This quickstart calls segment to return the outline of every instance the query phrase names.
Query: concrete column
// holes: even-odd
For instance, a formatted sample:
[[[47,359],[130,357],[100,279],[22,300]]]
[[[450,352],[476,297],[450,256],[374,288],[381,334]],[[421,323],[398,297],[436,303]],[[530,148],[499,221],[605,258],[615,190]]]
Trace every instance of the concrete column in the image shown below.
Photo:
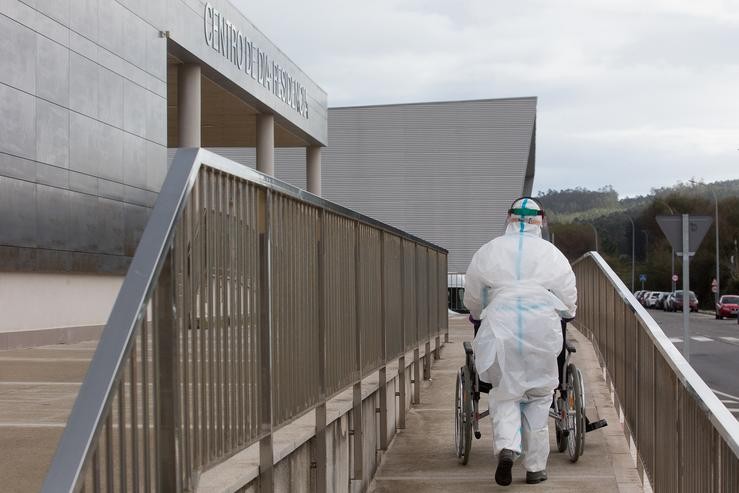
[[[256,124],[257,137],[256,158],[256,162],[257,170],[267,175],[274,176],[274,115],[263,113],[257,115]]]
[[[321,173],[321,147],[315,146],[310,146],[306,148],[306,173],[307,181],[306,179],[308,193],[309,192],[319,196],[321,195],[321,186],[322,182]]]
[[[178,143],[179,147],[201,147],[201,69],[199,64],[181,64],[178,69]]]

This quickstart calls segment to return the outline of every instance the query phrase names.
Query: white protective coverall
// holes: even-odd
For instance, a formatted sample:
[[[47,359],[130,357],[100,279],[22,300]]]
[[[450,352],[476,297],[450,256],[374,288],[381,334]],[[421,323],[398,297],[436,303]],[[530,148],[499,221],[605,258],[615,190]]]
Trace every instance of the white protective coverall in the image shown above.
[[[557,356],[563,348],[561,316],[575,317],[577,295],[575,276],[566,257],[551,243],[541,238],[541,225],[510,219],[505,234],[482,246],[473,257],[467,272],[464,302],[472,317],[482,322],[473,344],[479,378],[494,385],[489,395],[489,407],[494,429],[494,452],[496,456],[505,448],[523,455],[523,466],[527,471],[536,472],[545,470],[549,451],[548,414],[554,391],[558,384]]]

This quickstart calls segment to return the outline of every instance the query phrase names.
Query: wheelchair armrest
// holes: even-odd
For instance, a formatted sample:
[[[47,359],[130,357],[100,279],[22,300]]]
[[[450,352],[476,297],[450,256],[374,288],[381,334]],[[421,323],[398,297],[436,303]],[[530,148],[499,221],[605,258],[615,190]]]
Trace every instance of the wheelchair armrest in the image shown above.
[[[472,355],[473,354],[473,350],[470,341],[464,341],[463,344],[464,349],[466,354],[468,355]]]
[[[572,353],[576,353],[576,348],[571,341],[567,340],[565,340],[565,345],[568,352]]]

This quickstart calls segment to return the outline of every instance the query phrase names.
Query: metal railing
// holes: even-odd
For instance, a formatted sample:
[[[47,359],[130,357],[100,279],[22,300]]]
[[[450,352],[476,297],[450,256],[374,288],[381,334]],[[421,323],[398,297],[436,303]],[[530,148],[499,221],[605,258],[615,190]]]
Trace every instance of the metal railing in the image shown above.
[[[639,466],[645,471],[655,492],[739,492],[739,423],[686,361],[652,318],[636,300],[620,279],[598,253],[590,252],[573,264],[578,286],[578,317],[574,325],[592,340],[608,378],[614,387],[618,406],[623,411],[625,434],[633,438],[640,462]]]
[[[425,344],[428,365],[430,342],[448,332],[446,312],[446,250],[201,149],[182,149],[177,152],[98,345],[50,467],[42,491],[169,491],[194,490],[201,472],[259,441],[261,487],[271,489],[272,431],[315,408],[318,433],[325,418],[325,400],[352,386],[360,404],[354,411],[361,413],[361,379],[379,369],[383,382],[386,364],[397,357],[403,367],[406,350],[413,349],[417,374],[419,346]],[[355,440],[361,439],[361,414],[354,417]],[[355,444],[355,451],[361,459],[362,447]],[[361,460],[354,473],[361,475]]]

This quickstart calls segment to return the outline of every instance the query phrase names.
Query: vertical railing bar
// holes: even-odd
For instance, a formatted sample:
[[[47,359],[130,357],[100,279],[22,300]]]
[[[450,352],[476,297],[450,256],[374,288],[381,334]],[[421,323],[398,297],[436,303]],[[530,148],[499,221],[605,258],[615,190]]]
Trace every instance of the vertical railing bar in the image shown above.
[[[179,264],[177,268],[180,272],[176,288],[179,293],[177,299],[180,306],[176,314],[177,320],[176,339],[179,339],[178,347],[180,348],[181,354],[177,360],[177,374],[182,375],[181,398],[177,411],[181,416],[183,425],[178,442],[178,446],[180,450],[180,461],[184,462],[184,467],[180,468],[181,482],[186,489],[190,489],[191,466],[189,444],[190,433],[188,408],[189,404],[189,380],[188,367],[189,363],[188,336],[189,332],[188,327],[190,318],[188,298],[190,290],[187,263],[188,254],[187,250],[188,238],[188,212],[190,205],[186,204],[183,214],[178,226],[176,247],[180,250],[178,256]]]
[[[217,439],[216,458],[223,453],[225,446],[224,434],[225,430],[224,421],[225,416],[224,401],[223,349],[223,279],[224,275],[223,260],[223,219],[224,214],[223,199],[223,173],[216,174],[216,184],[215,188],[217,213],[216,220],[216,242],[217,240],[215,267],[215,295],[216,299],[215,306],[215,318],[216,322],[215,331],[216,340],[214,360],[216,367],[216,373]]]
[[[229,205],[230,217],[229,226],[230,238],[228,243],[229,247],[230,270],[229,285],[229,310],[230,366],[230,389],[231,411],[230,430],[231,436],[230,445],[231,451],[235,451],[239,443],[239,424],[238,420],[239,396],[238,360],[238,339],[239,323],[238,312],[236,308],[238,303],[237,294],[238,256],[237,216],[238,210],[238,195],[236,178],[230,175],[230,201]]]
[[[138,392],[137,371],[137,338],[134,338],[132,345],[130,357],[131,396],[131,419],[132,441],[131,447],[132,449],[132,480],[133,492],[136,493],[140,490],[139,465],[139,450],[138,411],[138,401],[137,396]]]
[[[125,409],[126,405],[125,392],[125,365],[122,369],[121,376],[118,383],[118,424],[119,446],[119,481],[120,491],[125,492],[127,487],[126,432],[126,414]]]
[[[151,459],[150,448],[151,444],[149,417],[149,373],[148,369],[149,361],[149,334],[147,316],[148,318],[148,310],[145,304],[141,324],[142,355],[141,359],[142,373],[142,409],[143,443],[144,479],[144,491],[147,493],[151,490]]]
[[[101,492],[101,482],[99,450],[100,444],[100,439],[98,442],[93,453],[92,462],[92,490],[96,493]]]
[[[215,365],[215,346],[216,342],[215,333],[216,322],[215,307],[215,292],[216,288],[215,275],[216,241],[217,234],[216,221],[216,204],[214,188],[216,183],[214,179],[215,171],[208,171],[207,194],[208,214],[207,235],[208,247],[206,267],[208,283],[208,327],[206,356],[207,360],[208,388],[208,417],[209,427],[207,435],[208,439],[208,463],[216,457],[217,447],[216,408]]]
[[[258,282],[261,277],[260,257],[259,218],[258,204],[259,194],[257,187],[252,187],[251,206],[252,241],[253,247],[251,253],[252,273],[252,323],[250,336],[252,359],[251,371],[253,384],[252,389],[252,411],[253,423],[252,432],[254,437],[259,434],[260,426],[260,402],[261,389],[258,369],[264,364],[260,357],[259,334],[261,325],[259,308],[261,304],[261,287]]]
[[[203,237],[201,215],[200,179],[199,175],[191,192],[192,208],[190,217],[191,227],[191,255],[192,255],[190,276],[193,290],[191,304],[191,315],[190,336],[192,340],[192,416],[193,438],[193,466],[198,469],[202,466],[201,443],[200,403],[201,379],[199,371],[200,365],[200,337],[202,333],[202,280],[201,265],[202,243]]]
[[[170,249],[164,261],[155,293],[155,345],[157,393],[154,398],[157,405],[157,431],[158,439],[156,472],[159,480],[158,491],[176,491],[180,490],[177,456],[177,442],[176,435],[179,428],[178,404],[179,400],[179,384],[177,372],[178,353],[176,315],[173,311],[175,298],[175,283],[174,252]]]
[[[237,449],[240,442],[240,423],[239,419],[240,397],[239,358],[239,342],[240,320],[238,308],[238,276],[240,272],[239,255],[238,217],[239,213],[238,203],[238,184],[235,177],[231,177],[231,202],[230,206],[231,214],[230,228],[231,234],[230,248],[231,262],[230,291],[230,301],[229,305],[232,342],[231,347],[231,379],[232,430],[231,445],[232,451]]]
[[[258,230],[259,234],[260,296],[260,321],[258,335],[261,368],[260,374],[260,435],[265,435],[260,441],[260,491],[269,492],[274,491],[273,472],[272,413],[273,408],[272,393],[273,383],[272,379],[271,326],[271,272],[270,233],[272,229],[272,223],[270,215],[271,192],[267,190],[260,190],[259,205],[260,211],[258,215],[259,225]]]
[[[360,261],[361,263],[359,240],[360,242],[359,231],[360,229],[358,221],[354,221],[354,277],[355,289],[354,294],[355,298],[354,343],[354,361],[355,383],[353,389],[353,407],[352,416],[353,420],[354,464],[354,474],[353,479],[358,480],[363,479],[363,428],[362,405],[362,360],[361,335],[359,332],[361,325],[359,320],[361,315],[360,306],[361,303],[359,287],[362,280],[360,277]]]
[[[189,307],[188,328],[187,332],[190,346],[188,363],[189,367],[190,388],[189,393],[190,425],[188,429],[191,436],[191,454],[190,452],[192,470],[190,474],[193,479],[191,485],[197,484],[197,477],[200,466],[198,459],[198,434],[199,430],[198,397],[199,384],[198,379],[198,360],[199,310],[198,302],[199,280],[198,259],[199,250],[198,237],[199,209],[197,193],[197,179],[190,193],[189,204],[190,211],[187,218],[189,226],[188,271]]]
[[[244,349],[243,345],[245,332],[243,312],[244,305],[243,300],[244,293],[243,284],[243,276],[245,272],[244,259],[244,249],[246,245],[244,241],[244,200],[245,184],[239,179],[236,183],[236,203],[235,207],[236,213],[235,244],[237,259],[237,264],[235,280],[236,285],[237,355],[236,360],[238,381],[237,388],[237,444],[242,445],[247,442],[244,430],[244,421],[245,397],[244,386],[245,382],[244,367]]]
[[[113,435],[112,416],[112,412],[109,412],[106,419],[105,428],[106,458],[106,467],[105,471],[106,481],[106,492],[114,492],[114,471],[113,448]]]
[[[380,304],[380,339],[381,365],[379,377],[380,391],[380,450],[387,450],[388,444],[388,432],[387,434],[388,420],[387,385],[387,375],[386,371],[387,357],[387,333],[385,291],[385,239],[384,232],[380,231],[378,236],[380,249],[379,255],[380,275],[380,280],[379,284],[380,292],[379,300]]]
[[[210,252],[209,237],[209,203],[207,198],[208,182],[208,170],[202,168],[197,182],[199,202],[200,230],[200,246],[199,265],[200,285],[199,306],[200,304],[199,332],[198,336],[199,340],[200,359],[199,363],[200,403],[200,423],[199,466],[203,466],[208,463],[210,446],[209,432],[208,395],[209,388],[207,368],[208,362],[207,358],[208,336],[210,325],[208,318],[210,309],[208,305],[209,295],[209,284],[207,265]]]
[[[222,242],[223,250],[222,265],[223,269],[222,276],[222,295],[223,345],[223,355],[222,359],[224,378],[223,387],[224,397],[224,441],[223,454],[229,452],[232,445],[232,393],[231,352],[233,344],[232,337],[232,330],[230,289],[231,263],[230,241],[231,181],[230,175],[224,175],[222,179],[224,192],[222,218]]]

